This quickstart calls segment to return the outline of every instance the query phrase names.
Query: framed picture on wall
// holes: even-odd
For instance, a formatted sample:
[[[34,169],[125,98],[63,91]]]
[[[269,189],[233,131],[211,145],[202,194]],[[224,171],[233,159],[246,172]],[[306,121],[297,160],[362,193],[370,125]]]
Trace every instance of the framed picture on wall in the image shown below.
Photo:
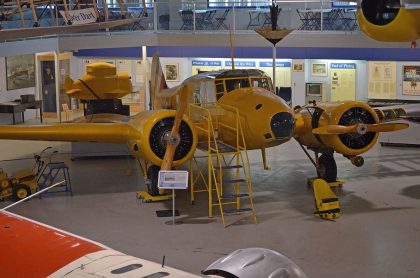
[[[420,94],[420,66],[414,65],[404,65],[403,68],[403,89],[402,94],[404,95],[419,96]]]
[[[304,63],[293,63],[293,71],[296,72],[304,72]]]
[[[175,63],[176,64],[165,64],[164,67],[164,72],[166,80],[166,81],[175,82],[179,81],[179,64]]]
[[[327,76],[327,63],[312,63],[311,66],[311,75],[314,76]]]
[[[26,88],[35,86],[35,60],[33,54],[28,54],[30,55],[25,55],[6,57],[6,64],[7,86],[7,90],[12,90]]]

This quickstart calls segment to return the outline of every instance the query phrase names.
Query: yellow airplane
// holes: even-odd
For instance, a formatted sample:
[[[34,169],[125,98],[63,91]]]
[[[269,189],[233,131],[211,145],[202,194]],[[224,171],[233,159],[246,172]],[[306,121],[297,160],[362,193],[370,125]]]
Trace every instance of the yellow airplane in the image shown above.
[[[420,5],[419,1],[413,0],[361,0],[360,7],[358,13],[358,23],[361,31],[373,39],[386,42],[408,42],[418,40],[420,37]]]
[[[302,146],[314,151],[316,155],[314,160],[309,156],[308,152],[304,149],[315,165],[319,176],[328,181],[335,181],[338,173],[333,155],[334,151],[343,155],[357,166],[361,166],[364,160],[359,156],[366,152],[376,143],[379,132],[393,131],[406,128],[409,124],[397,123],[381,123],[381,119],[387,118],[381,110],[376,111],[364,103],[355,101],[328,103],[318,103],[292,109],[279,97],[275,95],[270,78],[263,71],[252,69],[224,70],[198,74],[187,79],[180,85],[173,88],[168,88],[157,56],[155,54],[152,64],[151,96],[153,110],[140,112],[135,116],[127,118],[120,115],[95,115],[84,122],[80,120],[76,123],[45,126],[0,126],[0,139],[71,141],[125,143],[137,159],[145,178],[151,178],[152,183],[148,189],[150,194],[155,196],[159,194],[156,177],[159,169],[169,170],[186,162],[192,158],[198,143],[206,137],[194,125],[201,125],[184,114],[189,103],[201,104],[213,103],[238,109],[247,149],[261,149],[265,168],[265,149],[276,146],[295,138]],[[228,115],[219,114],[216,119],[227,126],[235,126],[235,119]],[[237,138],[228,132],[219,135],[225,144],[234,146]]]
[[[123,97],[128,94],[132,93],[132,84],[128,73],[122,72],[117,73],[116,66],[105,62],[98,62],[87,65],[86,70],[87,74],[74,82],[68,75],[65,79],[65,88],[66,92],[70,97],[85,100],[108,99],[115,99]]]

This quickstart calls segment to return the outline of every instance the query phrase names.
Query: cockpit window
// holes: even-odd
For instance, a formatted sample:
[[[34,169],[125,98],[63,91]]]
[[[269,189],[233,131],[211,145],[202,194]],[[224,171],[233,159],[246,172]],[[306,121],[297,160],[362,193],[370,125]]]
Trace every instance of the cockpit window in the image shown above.
[[[225,80],[226,92],[228,93],[231,91],[236,89],[250,87],[249,80],[248,78],[243,78],[239,79],[227,79]]]
[[[271,88],[269,80],[266,78],[262,78],[263,77],[259,78],[251,78],[252,86],[255,87],[259,87],[265,89],[269,91],[271,91]]]

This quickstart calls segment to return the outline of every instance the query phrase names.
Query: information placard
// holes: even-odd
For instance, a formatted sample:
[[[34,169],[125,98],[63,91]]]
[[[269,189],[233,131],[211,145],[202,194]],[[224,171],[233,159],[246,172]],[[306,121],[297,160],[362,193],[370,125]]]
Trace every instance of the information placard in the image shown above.
[[[188,187],[188,171],[163,170],[161,170],[160,172],[159,170],[158,181],[158,188],[163,189],[187,189]]]

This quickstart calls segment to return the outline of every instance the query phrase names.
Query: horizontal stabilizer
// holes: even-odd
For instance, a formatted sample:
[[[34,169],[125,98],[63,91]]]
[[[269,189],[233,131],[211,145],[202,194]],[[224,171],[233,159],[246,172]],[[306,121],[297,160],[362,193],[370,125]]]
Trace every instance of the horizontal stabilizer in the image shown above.
[[[121,143],[127,143],[129,140],[138,139],[138,133],[134,128],[127,124],[61,124],[61,125],[27,126],[0,126],[0,139],[29,140],[53,141],[92,142]]]
[[[78,94],[82,92],[81,91],[80,89],[70,89],[72,90],[67,90],[66,93],[67,94],[70,96],[74,97]]]
[[[355,125],[348,126],[336,125],[329,125],[317,128],[312,130],[313,134],[322,135],[332,135],[352,133],[360,134],[364,134],[367,132],[390,132],[404,129],[409,127],[409,125],[404,123],[392,123],[370,124],[364,124],[360,123]]]
[[[65,90],[68,91],[70,90],[74,82],[73,79],[68,76],[65,77],[64,86]]]

